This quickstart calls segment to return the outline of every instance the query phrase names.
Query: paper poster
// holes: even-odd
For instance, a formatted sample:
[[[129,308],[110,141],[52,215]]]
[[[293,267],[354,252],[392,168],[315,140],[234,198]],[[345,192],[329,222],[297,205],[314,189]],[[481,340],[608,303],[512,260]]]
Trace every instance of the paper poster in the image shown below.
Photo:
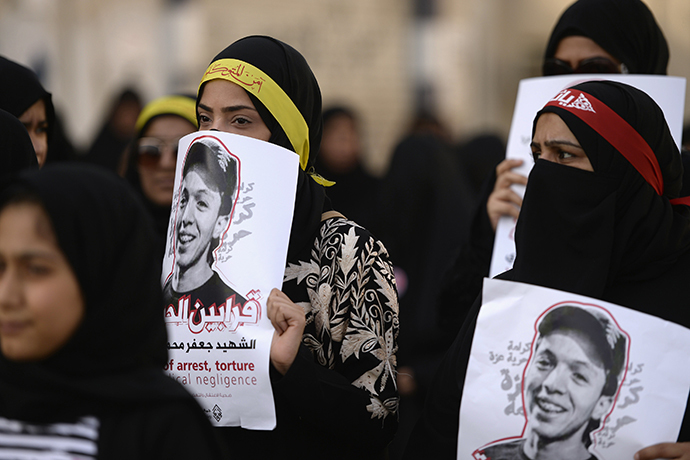
[[[163,268],[163,286],[168,337],[169,361],[165,371],[194,395],[215,426],[240,426],[252,429],[274,429],[276,421],[268,370],[273,327],[267,317],[266,300],[272,288],[280,288],[282,284],[295,198],[299,157],[293,152],[269,143],[238,135],[213,131],[201,131],[184,136],[179,143],[174,192]]]
[[[690,387],[690,368],[687,364],[687,351],[690,347],[690,329],[631,309],[586,297],[531,285],[485,278],[482,307],[477,320],[461,403],[457,459],[471,460],[527,458],[558,452],[555,458],[613,460],[631,458],[641,448],[661,442],[676,441],[681,426]]]
[[[543,108],[545,104],[563,89],[587,80],[604,79],[617,81],[631,85],[647,93],[662,108],[671,133],[679,148],[681,144],[684,110],[686,79],[679,77],[643,75],[627,75],[609,74],[605,75],[568,75],[533,78],[520,80],[511,127],[507,143],[506,158],[523,159],[523,165],[513,170],[527,177],[534,163],[530,147],[533,120],[537,112]],[[496,275],[512,268],[515,255],[514,233],[516,220],[511,217],[502,217],[497,226],[489,276],[493,278]],[[525,186],[513,185],[514,189],[520,196],[524,195]]]

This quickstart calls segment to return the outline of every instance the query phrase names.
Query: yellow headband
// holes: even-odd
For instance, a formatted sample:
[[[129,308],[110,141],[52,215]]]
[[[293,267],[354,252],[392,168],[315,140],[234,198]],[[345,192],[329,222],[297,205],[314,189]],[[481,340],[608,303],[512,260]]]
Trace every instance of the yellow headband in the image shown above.
[[[166,96],[153,100],[144,107],[136,121],[136,130],[138,134],[141,130],[153,117],[161,115],[177,115],[187,120],[197,128],[196,109],[195,100],[191,98],[183,96]]]
[[[309,128],[302,115],[289,97],[278,84],[273,81],[269,76],[259,69],[245,62],[235,59],[222,59],[211,63],[202,78],[199,88],[206,82],[215,79],[224,79],[239,85],[259,99],[275,118],[283,129],[300,159],[300,166],[304,171],[307,167],[309,156]]]
[[[278,122],[286,134],[291,144],[300,158],[300,166],[302,170],[306,170],[308,164],[310,147],[309,142],[309,128],[301,113],[290,98],[277,83],[261,70],[250,64],[237,59],[221,59],[211,63],[204,74],[199,87],[199,91],[205,82],[216,79],[223,79],[238,85],[258,98]],[[336,183],[327,180],[312,171],[306,171],[318,184],[328,187]]]

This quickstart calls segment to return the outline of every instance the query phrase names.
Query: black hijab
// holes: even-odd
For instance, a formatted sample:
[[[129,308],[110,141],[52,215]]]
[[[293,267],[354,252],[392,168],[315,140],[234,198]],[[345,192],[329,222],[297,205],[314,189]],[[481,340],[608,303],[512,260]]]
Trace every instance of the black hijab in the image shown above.
[[[44,89],[37,76],[32,70],[4,57],[0,56],[0,109],[5,110],[18,118],[35,103],[40,100],[44,100],[48,127],[48,155],[45,160],[50,162],[51,146],[54,137],[53,132],[55,128],[55,113],[52,101],[51,94]]]
[[[553,30],[546,49],[545,60],[553,57],[561,40],[569,36],[584,36],[590,38],[606,51],[626,65],[631,74],[658,74],[665,75],[669,57],[667,42],[652,13],[641,0],[578,0],[563,13]]]
[[[2,206],[18,193],[30,193],[38,198],[50,219],[59,244],[78,280],[85,302],[85,316],[77,330],[64,347],[47,359],[34,363],[10,361],[0,354],[0,414],[11,418],[46,422],[71,416],[113,412],[128,404],[140,404],[173,400],[192,400],[188,393],[162,372],[167,359],[167,334],[161,310],[160,262],[155,256],[152,224],[143,206],[123,180],[102,169],[82,164],[47,165],[39,171],[26,171],[2,189]]]
[[[658,162],[662,185],[660,194],[625,157],[590,125],[603,121],[601,108],[588,125],[580,115],[590,110],[570,111],[555,103],[556,98],[536,115],[534,127],[542,113],[553,112],[562,119],[578,140],[589,158],[594,170],[590,172],[544,161],[537,161],[530,175],[515,235],[517,254],[511,278],[516,280],[613,301],[609,294],[619,285],[645,286],[669,275],[687,275],[689,267],[681,263],[690,253],[690,207],[671,204],[681,189],[683,172],[679,153],[666,124],[662,111],[651,98],[641,91],[625,84],[606,81],[590,81],[573,87],[590,99],[595,98],[620,116],[648,145]],[[681,295],[665,291],[667,308],[685,306]],[[675,293],[686,290],[686,286],[676,286]],[[604,134],[609,135],[612,128],[604,128]]]
[[[211,63],[224,59],[234,59],[248,63],[261,70],[280,86],[298,109],[308,127],[309,151],[306,166],[299,171],[296,200],[288,250],[288,260],[292,259],[312,243],[318,231],[322,212],[330,208],[330,204],[326,199],[324,187],[312,179],[313,167],[319,147],[322,133],[321,102],[321,93],[315,77],[304,57],[292,47],[274,38],[265,36],[249,36],[236,41],[218,54]],[[251,93],[247,92],[259,114],[271,133],[270,142],[296,152],[285,131],[266,106]],[[197,106],[203,92],[204,84],[201,84],[197,99]]]
[[[5,176],[19,171],[25,169],[38,169],[38,164],[31,140],[23,124],[14,116],[4,110],[0,109],[0,176]]]

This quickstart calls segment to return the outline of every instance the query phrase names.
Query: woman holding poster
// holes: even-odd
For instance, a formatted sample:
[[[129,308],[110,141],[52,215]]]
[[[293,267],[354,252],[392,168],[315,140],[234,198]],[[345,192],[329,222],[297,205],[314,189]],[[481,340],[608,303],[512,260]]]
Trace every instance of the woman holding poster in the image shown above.
[[[669,56],[666,40],[650,9],[640,0],[621,1],[617,0],[578,0],[570,5],[559,18],[551,33],[546,48],[542,65],[542,76],[548,76],[572,73],[584,74],[588,73],[611,74],[620,73],[666,75]],[[472,219],[470,237],[453,267],[446,275],[447,279],[444,288],[444,302],[439,305],[444,319],[443,323],[454,336],[477,295],[481,290],[482,278],[489,275],[496,228],[500,219],[506,216],[517,219],[523,199],[513,188],[527,184],[527,178],[517,169],[524,163],[521,159],[509,158],[497,165],[496,171],[484,186],[483,200]]]
[[[564,90],[553,98],[535,117],[531,147],[536,162],[530,176],[516,232],[517,257],[513,268],[503,278],[584,295],[650,314],[685,327],[690,326],[690,291],[686,288],[690,273],[690,198],[678,198],[683,175],[680,155],[666,124],[663,113],[653,100],[643,92],[624,84],[606,81],[590,81]],[[408,446],[409,458],[432,445],[437,450],[438,458],[455,458],[458,429],[458,409],[480,301],[476,303],[436,377],[435,388]],[[690,416],[686,410],[678,441],[650,447],[639,452],[638,460],[657,458],[689,458],[690,451]]]
[[[150,243],[155,232],[145,209],[124,181],[104,170],[87,165],[47,165],[39,171],[28,171],[4,185],[0,193],[0,458],[154,459],[226,459],[212,427],[200,407],[185,389],[163,373],[167,358],[165,322],[158,306],[162,301],[157,252]]]
[[[215,57],[202,78],[197,103],[199,130],[216,130],[239,134],[273,143],[296,152],[300,159],[297,192],[282,290],[274,289],[267,301],[268,315],[275,328],[270,354],[272,383],[278,424],[274,431],[251,431],[238,428],[219,428],[231,449],[241,458],[278,458],[286,456],[304,458],[383,458],[397,427],[397,397],[395,367],[396,338],[398,333],[398,301],[392,269],[386,249],[368,231],[331,210],[324,187],[330,183],[315,174],[313,167],[321,136],[321,96],[317,81],[304,58],[290,46],[270,37],[252,36],[238,40]]]

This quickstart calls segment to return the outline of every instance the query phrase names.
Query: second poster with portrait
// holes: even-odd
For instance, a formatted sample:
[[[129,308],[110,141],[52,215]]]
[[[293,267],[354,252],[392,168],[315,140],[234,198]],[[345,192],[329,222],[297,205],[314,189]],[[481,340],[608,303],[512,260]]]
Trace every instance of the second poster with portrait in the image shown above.
[[[541,458],[615,460],[632,457],[639,449],[653,444],[676,440],[680,429],[690,388],[690,370],[687,365],[687,350],[690,346],[690,329],[641,312],[587,297],[532,285],[494,279],[485,279],[482,307],[477,319],[461,402],[457,458],[467,460]]]

